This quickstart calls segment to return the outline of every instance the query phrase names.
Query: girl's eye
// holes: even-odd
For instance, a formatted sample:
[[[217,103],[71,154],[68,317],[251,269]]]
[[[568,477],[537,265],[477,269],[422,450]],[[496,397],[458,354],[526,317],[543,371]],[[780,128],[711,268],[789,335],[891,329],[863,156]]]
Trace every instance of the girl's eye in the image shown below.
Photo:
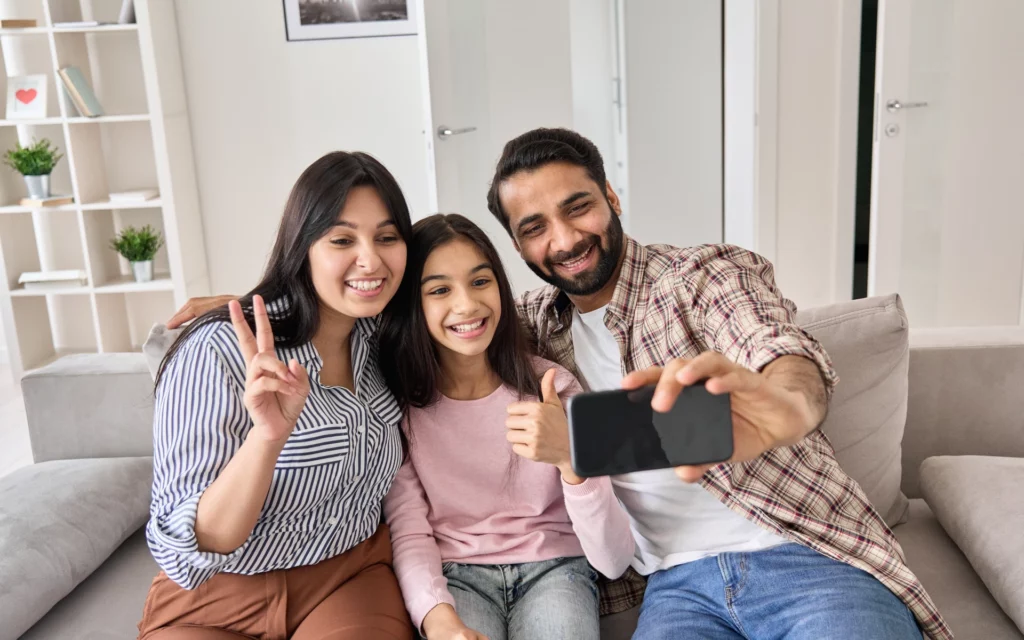
[[[347,238],[338,238],[333,240],[332,238],[331,243],[338,246],[349,246],[352,244],[352,240]]]
[[[446,287],[439,287],[430,291],[427,295],[442,295],[450,290]]]
[[[389,235],[381,237],[377,240],[384,244],[393,244],[399,241],[398,236],[394,235]]]
[[[487,278],[477,278],[473,283],[474,286],[483,286],[489,283],[491,281]]]

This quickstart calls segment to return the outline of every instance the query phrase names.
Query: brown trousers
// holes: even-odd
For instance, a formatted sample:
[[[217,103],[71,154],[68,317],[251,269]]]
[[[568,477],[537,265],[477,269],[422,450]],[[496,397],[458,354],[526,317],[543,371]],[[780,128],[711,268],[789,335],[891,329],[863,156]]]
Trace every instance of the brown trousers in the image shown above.
[[[392,567],[392,552],[388,528],[383,524],[371,537],[345,553],[314,565],[251,575],[219,573],[192,591],[182,589],[162,572],[153,581],[139,626],[139,640],[237,640],[245,638],[264,640],[413,640],[413,631]]]

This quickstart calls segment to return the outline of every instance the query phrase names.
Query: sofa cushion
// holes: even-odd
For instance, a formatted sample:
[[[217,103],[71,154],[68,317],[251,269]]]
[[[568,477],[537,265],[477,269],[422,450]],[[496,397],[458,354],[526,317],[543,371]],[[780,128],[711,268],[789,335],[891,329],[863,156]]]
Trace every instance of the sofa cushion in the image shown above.
[[[144,530],[139,530],[120,546],[106,562],[22,636],[19,640],[52,640],[56,638],[121,639],[135,638],[149,588],[159,569],[151,555],[146,542]]]
[[[160,365],[167,352],[184,329],[169,329],[163,324],[154,324],[142,348],[151,377],[155,380]]]
[[[15,640],[103,563],[126,538],[147,521],[152,477],[152,460],[145,457],[50,461],[22,468],[0,479],[0,621],[0,640]]]
[[[906,519],[908,501],[901,491],[901,444],[906,416],[909,351],[908,344],[908,323],[899,297],[895,294],[815,308],[798,313],[797,322],[822,344],[830,356],[840,379],[831,402],[827,419],[822,428],[832,443],[841,466],[862,487],[872,504],[891,527]]]
[[[1024,637],[995,601],[968,561],[943,529],[925,501],[921,499],[911,499],[908,521],[893,530],[904,551],[908,565],[922,583],[958,640],[1024,640]]]
[[[921,466],[920,475],[922,492],[945,530],[962,551],[1001,607],[1020,628],[1024,629],[1024,516],[1024,501],[1021,497],[1021,488],[1024,484],[1024,459],[981,456],[939,456],[926,459]]]

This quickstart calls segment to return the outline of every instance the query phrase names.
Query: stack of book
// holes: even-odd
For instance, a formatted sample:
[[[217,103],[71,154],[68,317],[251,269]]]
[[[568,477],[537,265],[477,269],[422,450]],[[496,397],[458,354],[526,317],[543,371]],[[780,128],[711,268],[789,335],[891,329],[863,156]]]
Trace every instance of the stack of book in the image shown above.
[[[159,196],[159,191],[156,189],[141,189],[137,190],[120,192],[111,192],[108,196],[110,202],[123,204],[130,203],[141,203],[150,200]]]
[[[73,204],[74,200],[73,196],[67,195],[52,195],[45,198],[24,197],[20,200],[19,204],[24,207],[34,208],[51,207]]]
[[[20,275],[18,282],[27,290],[42,290],[65,289],[85,286],[87,282],[87,276],[85,270],[57,270],[53,271],[25,272]]]
[[[37,21],[34,19],[0,19],[0,29],[12,29],[33,28],[37,26]]]

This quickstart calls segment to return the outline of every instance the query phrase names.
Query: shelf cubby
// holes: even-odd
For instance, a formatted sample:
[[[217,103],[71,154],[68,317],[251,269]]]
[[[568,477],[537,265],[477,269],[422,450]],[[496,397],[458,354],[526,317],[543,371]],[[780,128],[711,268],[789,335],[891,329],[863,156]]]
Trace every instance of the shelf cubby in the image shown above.
[[[65,353],[137,350],[154,322],[164,321],[189,297],[209,294],[205,252],[173,4],[164,0],[135,0],[137,24],[105,24],[70,28],[54,27],[55,22],[86,21],[117,22],[122,0],[9,0],[4,3],[5,17],[36,18],[36,28],[0,30],[0,51],[7,74],[0,79],[0,95],[6,97],[7,75],[45,74],[48,80],[47,115],[29,120],[0,120],[0,153],[16,144],[48,137],[65,155],[51,176],[51,192],[73,196],[73,203],[35,209],[19,204],[27,192],[21,175],[0,166],[0,315],[5,323],[8,355],[16,377]],[[109,247],[112,237],[127,225],[140,227],[148,224],[163,233],[166,244],[155,257],[153,282],[135,283],[130,266]],[[57,71],[72,64],[81,70],[103,108],[104,116],[83,118],[65,93]],[[86,284],[44,290],[25,290],[17,281],[23,272],[81,268],[86,274]],[[159,197],[143,202],[111,202],[110,193],[157,188]]]

